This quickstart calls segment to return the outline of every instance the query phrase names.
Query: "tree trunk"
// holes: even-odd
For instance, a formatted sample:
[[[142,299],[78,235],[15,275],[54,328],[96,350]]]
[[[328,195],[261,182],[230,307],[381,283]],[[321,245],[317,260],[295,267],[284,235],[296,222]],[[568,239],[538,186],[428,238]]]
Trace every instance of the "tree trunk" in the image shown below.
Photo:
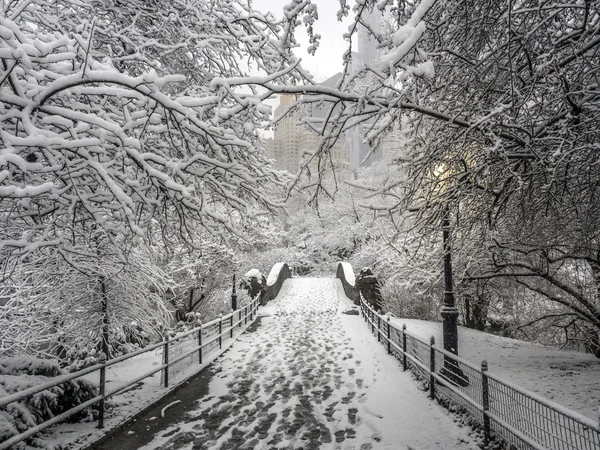
[[[193,285],[190,290],[188,303],[187,312],[193,312],[193,307],[194,303],[193,300],[194,296],[195,288]]]
[[[472,328],[480,331],[484,331],[486,325],[489,302],[487,302],[484,295],[481,294],[476,297],[477,301],[473,303],[472,316]]]
[[[588,349],[592,353],[597,357],[600,358],[600,312],[596,312],[592,311],[596,319],[595,323],[590,324],[594,327],[594,333],[590,333],[588,340],[585,344]],[[600,302],[600,264],[594,263],[589,263],[594,280],[596,289],[596,302]]]
[[[110,359],[109,332],[109,325],[108,302],[108,297],[106,279],[103,275],[100,278],[101,301],[102,325],[101,348],[107,359]]]
[[[591,334],[590,332],[590,337],[588,341],[589,343],[587,344],[588,350],[592,353],[598,358],[600,358],[600,328],[596,327],[595,328]]]
[[[473,328],[472,314],[471,311],[471,295],[467,294],[468,293],[463,293],[464,302],[465,306],[465,326],[468,328]]]

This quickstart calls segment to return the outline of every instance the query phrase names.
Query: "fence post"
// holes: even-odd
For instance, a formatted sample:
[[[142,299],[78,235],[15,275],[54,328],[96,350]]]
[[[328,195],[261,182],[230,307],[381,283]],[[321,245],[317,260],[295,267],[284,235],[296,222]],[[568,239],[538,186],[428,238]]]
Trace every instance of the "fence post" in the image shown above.
[[[431,336],[430,341],[430,398],[433,399],[435,398],[435,380],[434,376],[435,370],[435,350],[434,346],[435,344],[435,340],[434,336]]]
[[[406,356],[407,349],[406,328],[406,324],[403,324],[402,329],[402,339],[403,359],[403,371],[407,371],[407,354]]]
[[[488,414],[489,408],[489,385],[487,373],[488,369],[488,364],[486,360],[483,360],[481,364],[482,388],[483,417],[484,435],[484,442],[487,446],[491,439],[490,424],[490,418]]]
[[[381,318],[378,314],[377,319],[378,317],[378,326],[377,324],[378,332],[378,342],[382,341],[381,340]]]
[[[200,328],[198,331],[198,335],[199,355],[199,364],[201,364],[203,363],[203,359],[202,336],[202,324],[200,324]]]
[[[372,330],[372,334],[374,334],[375,330],[375,328],[373,312],[372,310],[369,310],[369,316],[371,324]]]
[[[104,394],[105,396],[106,376],[106,368],[104,365],[100,370],[100,376],[99,393],[101,397],[99,404],[98,424],[98,428],[100,429],[104,428],[104,419],[105,401]],[[106,364],[106,354],[102,353],[99,360],[99,364]]]
[[[242,326],[242,309],[240,309],[239,312],[239,317],[238,328],[241,328]]]
[[[237,298],[235,282],[236,284],[236,277],[235,273],[233,274],[232,285],[231,304],[232,312],[236,310],[237,308]]]
[[[248,321],[248,306],[247,304],[244,308],[244,324],[246,325]]]
[[[234,314],[232,311],[230,321],[230,336],[232,340],[233,338],[234,331],[233,333],[234,327]]]
[[[359,294],[360,297],[361,307],[362,312],[364,321],[367,322],[367,312],[365,308],[364,299],[361,297],[363,296]]]
[[[391,341],[390,322],[390,318],[391,317],[387,316],[387,344],[388,354],[391,354]]]
[[[219,333],[219,347],[221,350],[222,346],[222,317],[220,317],[219,320],[218,335]]]
[[[165,342],[163,352],[163,363],[167,366],[163,369],[164,371],[164,388],[168,387],[169,381],[169,337],[167,333],[165,336]]]

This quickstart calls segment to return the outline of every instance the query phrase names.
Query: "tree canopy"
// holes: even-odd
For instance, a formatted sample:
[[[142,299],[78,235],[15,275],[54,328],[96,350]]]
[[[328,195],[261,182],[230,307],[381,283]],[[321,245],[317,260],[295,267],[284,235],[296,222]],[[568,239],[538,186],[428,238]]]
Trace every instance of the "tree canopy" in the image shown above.
[[[294,43],[292,26],[250,9],[243,1],[227,0],[215,2],[191,1],[61,1],[35,1],[6,3],[0,20],[2,68],[0,83],[0,108],[2,155],[0,160],[1,248],[14,253],[33,250],[41,246],[58,245],[67,250],[76,239],[83,239],[91,224],[104,230],[109,237],[146,238],[149,230],[176,228],[179,237],[186,239],[194,227],[200,226],[223,237],[240,232],[236,220],[271,212],[282,204],[279,193],[284,177],[269,166],[256,130],[269,121],[269,110],[260,102],[271,93],[229,88],[228,79],[247,80],[255,73],[283,82],[286,78],[285,67],[298,63],[290,50]]]
[[[394,216],[396,224],[409,217],[408,223],[424,237],[438,232],[444,215],[451,212],[457,251],[472,249],[463,273],[465,283],[505,278],[554,303],[558,309],[548,313],[547,318],[568,316],[593,329],[596,352],[600,347],[600,322],[598,208],[600,119],[599,62],[600,1],[578,0],[556,3],[543,0],[512,1],[432,0],[364,0],[351,6],[342,1],[339,16],[351,16],[352,24],[346,37],[349,43],[344,72],[336,88],[317,86],[280,86],[267,82],[261,83],[273,91],[304,94],[303,101],[329,104],[331,115],[321,131],[325,138],[338,136],[360,123],[366,131],[363,138],[370,143],[374,151],[394,133],[400,143],[387,157],[398,170],[381,185],[364,186],[368,193],[363,205],[382,214]],[[370,62],[356,59],[351,44],[358,39],[369,39],[376,43],[378,55]],[[326,157],[328,142],[326,138],[316,157]],[[377,27],[370,18],[381,14]]]

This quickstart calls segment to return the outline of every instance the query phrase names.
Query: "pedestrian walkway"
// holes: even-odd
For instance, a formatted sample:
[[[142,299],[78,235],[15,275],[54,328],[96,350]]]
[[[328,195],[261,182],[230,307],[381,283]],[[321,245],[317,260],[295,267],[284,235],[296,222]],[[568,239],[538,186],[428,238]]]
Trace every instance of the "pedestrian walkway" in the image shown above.
[[[345,296],[339,280],[322,278],[299,278],[286,280],[278,298],[260,310],[261,324],[254,332],[245,335],[209,369],[214,373],[208,383],[208,392],[182,418],[176,400],[170,399],[170,407],[162,410],[163,421],[154,416],[141,419],[148,434],[142,450],[199,449],[397,449],[430,450],[477,449],[477,441],[469,436],[470,429],[458,427],[451,415],[421,392],[409,372],[403,373],[399,365],[366,329],[361,317],[345,313],[353,306]],[[135,429],[125,430],[125,435],[136,433]],[[185,388],[176,394],[185,397]],[[174,421],[165,423],[171,413]]]

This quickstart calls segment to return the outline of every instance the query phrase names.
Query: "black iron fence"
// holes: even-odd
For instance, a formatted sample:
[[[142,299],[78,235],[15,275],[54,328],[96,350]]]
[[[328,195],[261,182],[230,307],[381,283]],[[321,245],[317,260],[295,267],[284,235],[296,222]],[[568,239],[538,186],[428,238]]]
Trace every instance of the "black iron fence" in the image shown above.
[[[0,443],[0,450],[7,449],[33,435],[76,414],[89,407],[96,405],[98,409],[98,428],[104,428],[104,404],[107,399],[120,393],[139,382],[161,372],[161,385],[166,388],[171,384],[178,381],[190,366],[195,363],[200,365],[222,353],[238,334],[242,333],[255,320],[259,303],[258,297],[249,304],[229,314],[174,337],[136,351],[93,366],[77,372],[54,378],[47,382],[13,394],[0,398],[0,409],[5,409],[14,403],[18,409],[18,403],[43,391],[98,371],[100,382],[97,396],[46,421],[28,429]],[[107,385],[106,372],[110,367],[149,352],[162,355],[162,364],[134,378],[113,386]]]
[[[391,323],[389,318],[376,313],[362,298],[361,309],[365,322],[390,353],[402,361],[403,370],[409,369],[428,383],[430,397],[451,402],[460,406],[468,413],[473,422],[482,427],[486,442],[493,440],[503,440],[516,449],[535,450],[600,450],[600,430],[599,423],[522,388],[489,372],[487,362],[483,361],[479,367],[437,346],[432,336],[429,342],[408,332],[404,324],[401,328]]]

